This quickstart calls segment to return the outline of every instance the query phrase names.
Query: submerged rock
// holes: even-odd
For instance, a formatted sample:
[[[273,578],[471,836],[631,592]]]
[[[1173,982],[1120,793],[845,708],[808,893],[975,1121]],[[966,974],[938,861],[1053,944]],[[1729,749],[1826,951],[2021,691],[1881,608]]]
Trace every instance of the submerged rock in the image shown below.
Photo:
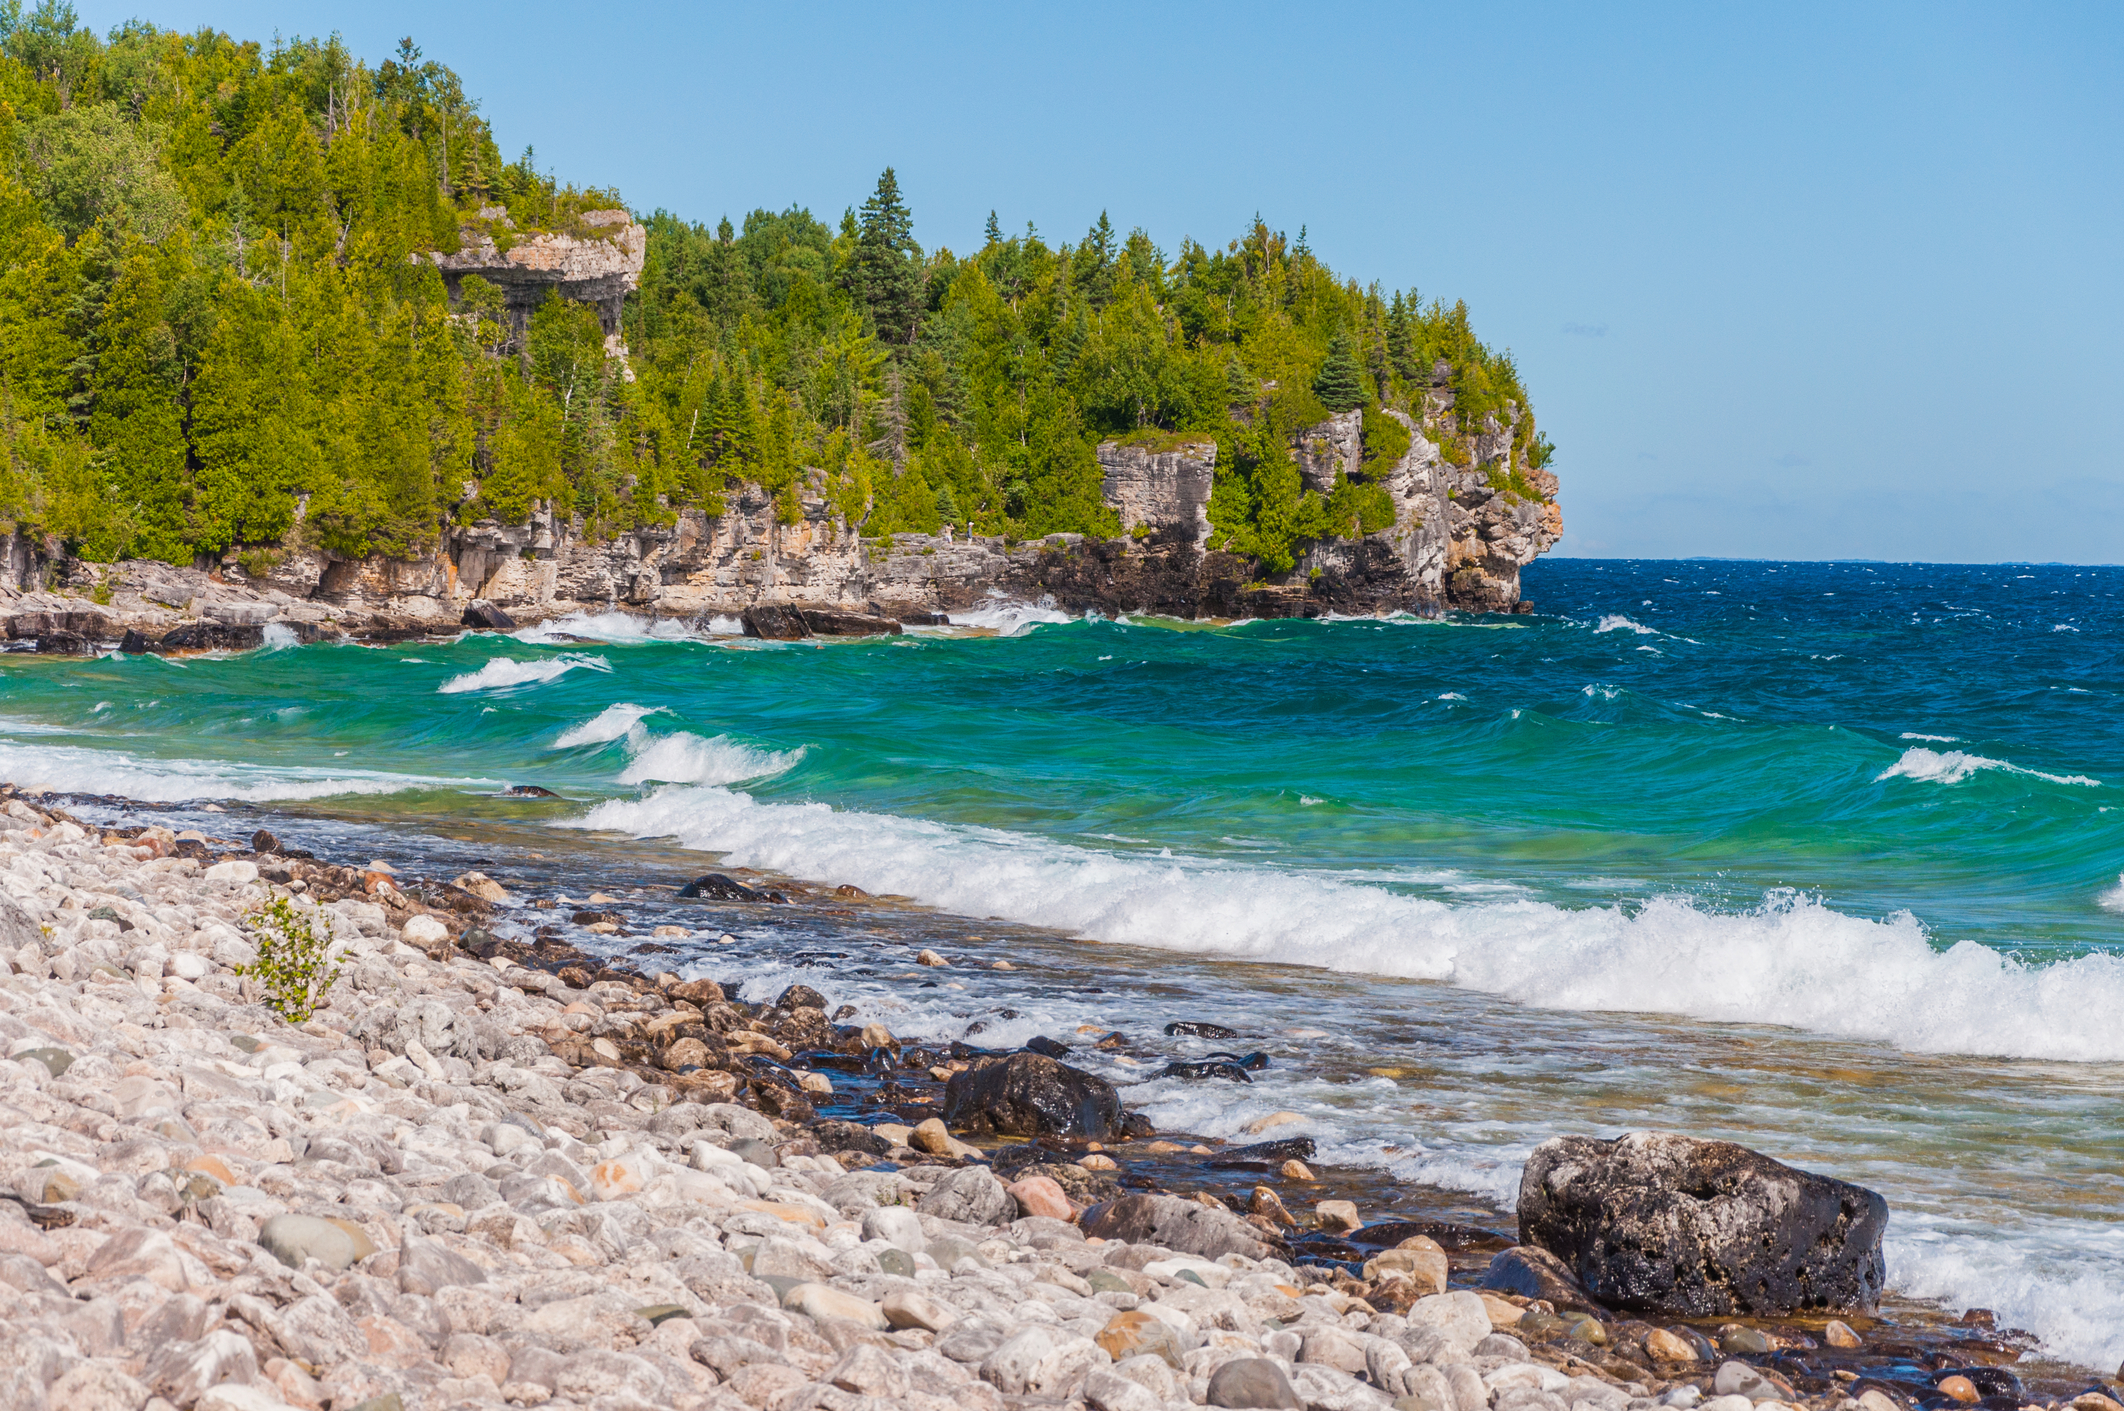
[[[1596,1300],[1619,1308],[1696,1316],[1874,1308],[1886,1275],[1880,1243],[1889,1218],[1886,1199],[1863,1187],[1790,1167],[1736,1144],[1658,1133],[1633,1133],[1611,1140],[1560,1136],[1540,1145],[1525,1166],[1518,1208],[1521,1238],[1554,1253]]]
[[[1040,1054],[1018,1052],[1000,1060],[990,1060],[952,1076],[946,1086],[944,1118],[948,1124],[977,1132],[1022,1136],[1073,1136],[1101,1139],[1120,1133],[1123,1117],[1119,1095],[1107,1080]]]

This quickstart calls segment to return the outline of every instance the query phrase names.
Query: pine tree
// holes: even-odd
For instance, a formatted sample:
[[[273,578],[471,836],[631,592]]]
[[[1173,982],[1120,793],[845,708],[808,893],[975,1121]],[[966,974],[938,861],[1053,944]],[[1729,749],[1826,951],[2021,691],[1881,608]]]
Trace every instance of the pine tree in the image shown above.
[[[1314,392],[1331,412],[1341,413],[1362,405],[1368,400],[1364,384],[1364,374],[1353,352],[1351,342],[1346,332],[1338,327],[1331,339],[1327,357],[1313,383]]]
[[[1252,404],[1258,394],[1255,381],[1234,352],[1227,355],[1225,370],[1226,398],[1228,405]]]
[[[984,232],[986,245],[992,246],[1002,244],[1003,238],[996,211],[992,209],[988,216]]]
[[[912,215],[902,201],[893,169],[889,167],[881,174],[876,190],[862,210],[853,266],[854,288],[881,342],[901,346],[911,343],[918,328],[922,305],[922,274],[919,263],[920,251],[912,237]]]
[[[101,450],[117,518],[131,521],[134,537],[126,552],[181,563],[191,558],[186,521],[188,455],[179,392],[181,372],[176,339],[166,319],[164,287],[155,255],[144,244],[135,246],[121,267],[103,311],[91,397],[90,436]]]

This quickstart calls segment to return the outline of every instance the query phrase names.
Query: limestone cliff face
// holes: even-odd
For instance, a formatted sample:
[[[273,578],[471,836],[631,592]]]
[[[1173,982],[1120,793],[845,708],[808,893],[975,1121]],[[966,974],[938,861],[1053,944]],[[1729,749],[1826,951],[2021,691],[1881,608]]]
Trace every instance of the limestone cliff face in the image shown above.
[[[521,337],[526,321],[551,292],[596,306],[608,341],[619,335],[624,296],[638,286],[646,255],[646,229],[623,210],[594,210],[577,217],[585,235],[545,232],[518,237],[504,207],[482,208],[478,223],[463,227],[459,252],[428,256],[442,271],[453,302],[460,298],[463,277],[476,274],[500,288],[517,336]]]
[[[516,526],[487,521],[442,529],[434,551],[418,559],[348,558],[290,543],[253,577],[240,553],[186,568],[136,561],[106,566],[73,561],[17,532],[0,540],[0,614],[15,645],[62,651],[90,650],[131,630],[151,638],[178,628],[204,634],[197,645],[255,645],[267,624],[279,622],[304,638],[341,633],[378,640],[455,629],[472,603],[492,603],[522,622],[608,608],[697,622],[771,603],[816,605],[902,616],[964,610],[995,600],[1048,601],[1067,610],[1227,618],[1441,610],[1512,611],[1520,602],[1518,571],[1561,535],[1553,475],[1514,463],[1515,423],[1490,418],[1469,434],[1452,421],[1450,392],[1432,392],[1418,418],[1391,411],[1410,432],[1410,448],[1381,479],[1396,509],[1392,526],[1362,539],[1304,543],[1291,572],[1266,580],[1255,562],[1216,549],[1207,510],[1217,465],[1214,442],[1184,443],[1159,451],[1109,442],[1098,449],[1107,494],[1127,532],[1109,541],[1064,534],[1033,542],[907,534],[865,540],[811,484],[800,487],[798,515],[786,524],[757,485],[734,489],[722,515],[682,510],[671,524],[597,540],[547,507]],[[1294,448],[1307,488],[1330,493],[1339,476],[1362,476],[1362,416],[1353,410],[1304,431]],[[607,256],[594,253],[550,269],[584,271]],[[584,278],[629,278],[623,259],[615,272]]]

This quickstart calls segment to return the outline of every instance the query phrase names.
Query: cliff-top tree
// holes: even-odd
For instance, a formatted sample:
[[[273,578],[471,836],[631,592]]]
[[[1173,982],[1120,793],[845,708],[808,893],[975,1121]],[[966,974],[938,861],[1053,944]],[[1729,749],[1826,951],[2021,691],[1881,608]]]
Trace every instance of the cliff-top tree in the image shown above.
[[[1313,383],[1313,390],[1329,411],[1339,413],[1361,406],[1367,401],[1364,375],[1354,355],[1350,339],[1345,331],[1338,327],[1331,338],[1325,360]]]
[[[901,346],[911,341],[922,309],[922,275],[919,249],[912,237],[912,217],[899,192],[894,170],[888,166],[882,174],[872,196],[862,209],[853,270],[853,283],[880,341]]]

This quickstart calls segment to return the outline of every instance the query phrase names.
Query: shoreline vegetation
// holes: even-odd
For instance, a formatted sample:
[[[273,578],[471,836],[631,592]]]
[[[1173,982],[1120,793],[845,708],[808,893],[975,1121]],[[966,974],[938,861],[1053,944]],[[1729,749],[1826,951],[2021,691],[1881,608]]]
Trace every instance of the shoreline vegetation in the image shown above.
[[[77,592],[109,596],[115,564],[165,563],[301,594],[339,565],[451,561],[450,590],[474,530],[484,579],[500,561],[549,555],[556,535],[591,545],[692,536],[737,519],[784,538],[813,524],[878,547],[912,534],[1032,545],[1055,534],[1123,542],[1149,531],[1109,497],[1113,453],[1155,457],[1183,446],[1205,461],[1199,551],[1232,556],[1234,587],[1333,576],[1353,549],[1411,517],[1385,482],[1417,439],[1475,497],[1528,508],[1519,534],[1554,519],[1539,547],[1467,549],[1507,577],[1558,533],[1551,454],[1511,356],[1479,341],[1465,307],[1344,277],[1262,219],[1220,247],[1185,239],[1174,252],[1101,216],[1074,242],[989,224],[970,254],[920,247],[894,171],[835,223],[796,207],[705,225],[664,211],[632,216],[617,191],[563,184],[528,150],[511,162],[456,75],[408,41],[373,67],[333,38],[254,42],[130,21],[100,38],[55,0],[0,12],[0,507],[16,580],[63,573]],[[1315,464],[1335,417],[1362,417],[1330,462]]]
[[[799,984],[750,1004],[712,979],[715,937],[664,921],[679,898],[750,917],[894,907],[856,891],[725,872],[611,896],[553,876],[423,878],[382,858],[318,858],[257,828],[246,839],[84,819],[154,812],[118,799],[28,795],[0,785],[0,1027],[7,1197],[0,1205],[0,1298],[11,1299],[0,1380],[12,1407],[403,1408],[518,1405],[755,1408],[1275,1405],[1427,1411],[1748,1411],[2116,1406],[2070,1368],[2018,1362],[2031,1343],[1974,1311],[1958,1323],[1854,1306],[1759,1317],[1618,1312],[1590,1296],[1556,1254],[1497,1229],[1412,1217],[1408,1194],[1324,1164],[1267,1118],[1249,1145],[1146,1130],[1113,1087],[1067,1063],[1075,1044],[1157,1051],[1154,1036],[1066,1034],[1004,1052],[904,1041]],[[1598,1165],[1602,1143],[1558,1150],[1519,1212],[1557,1246],[1585,1209],[1555,1165]],[[928,985],[1006,957],[922,950],[905,980]],[[337,979],[297,945],[261,967],[262,944],[329,936]],[[1169,1031],[1245,1046],[1213,1016],[1177,1013]],[[1879,1197],[1768,1163],[1811,1190]],[[1245,1067],[1238,1051],[1197,1065]]]

